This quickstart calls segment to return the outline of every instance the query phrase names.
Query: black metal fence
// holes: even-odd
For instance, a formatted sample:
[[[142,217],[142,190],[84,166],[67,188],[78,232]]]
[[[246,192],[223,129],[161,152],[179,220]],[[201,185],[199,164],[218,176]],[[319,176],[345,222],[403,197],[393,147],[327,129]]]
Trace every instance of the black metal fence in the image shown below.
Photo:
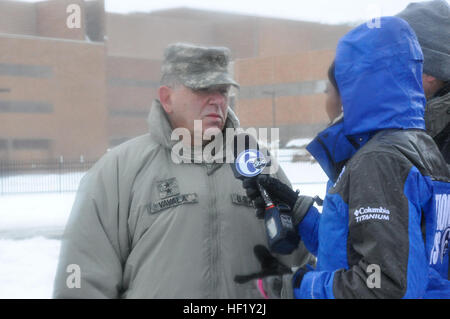
[[[73,192],[77,190],[80,181],[85,172],[97,161],[93,160],[70,160],[57,159],[53,160],[31,161],[0,161],[0,195],[16,194],[21,193],[36,193]]]
[[[51,193],[74,192],[77,190],[81,179],[88,169],[92,167],[96,160],[65,160],[61,159],[34,161],[0,161],[0,196],[4,195],[30,193]],[[302,152],[295,152],[290,154],[278,154],[278,160],[280,164],[284,163],[295,162],[299,170],[307,171],[311,170],[311,166],[314,162],[310,157]],[[302,181],[302,183],[312,184],[325,183],[322,181]],[[293,181],[294,184],[298,181]]]

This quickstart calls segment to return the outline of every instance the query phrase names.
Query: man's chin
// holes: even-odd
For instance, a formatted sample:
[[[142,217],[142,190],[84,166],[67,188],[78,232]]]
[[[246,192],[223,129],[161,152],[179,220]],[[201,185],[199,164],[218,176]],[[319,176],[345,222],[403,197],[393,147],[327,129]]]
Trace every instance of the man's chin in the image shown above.
[[[211,136],[216,135],[222,132],[223,128],[223,126],[209,126],[204,128],[203,133],[204,136]]]

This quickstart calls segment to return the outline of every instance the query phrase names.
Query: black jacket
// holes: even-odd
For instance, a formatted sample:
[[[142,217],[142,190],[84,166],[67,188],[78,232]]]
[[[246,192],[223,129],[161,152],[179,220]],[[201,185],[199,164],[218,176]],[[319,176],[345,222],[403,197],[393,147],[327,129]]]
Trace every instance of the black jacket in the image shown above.
[[[439,133],[439,134],[434,137],[434,140],[443,156],[448,165],[449,163],[450,165],[450,123],[448,123],[445,129]]]

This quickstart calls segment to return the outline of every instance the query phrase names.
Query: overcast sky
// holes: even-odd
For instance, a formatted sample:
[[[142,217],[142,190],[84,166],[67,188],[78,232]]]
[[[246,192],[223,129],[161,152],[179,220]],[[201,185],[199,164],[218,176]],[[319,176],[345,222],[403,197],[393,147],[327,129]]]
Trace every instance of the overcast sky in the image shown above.
[[[312,21],[331,24],[346,23],[359,23],[380,16],[394,15],[405,8],[409,3],[416,2],[422,2],[425,0],[105,0],[105,11],[119,13],[144,12],[150,12],[164,9],[184,7],[208,10],[220,11],[250,15],[298,20]],[[28,2],[36,2],[44,0],[18,0]],[[446,0],[450,5],[450,0]]]
[[[374,17],[379,16],[393,15],[402,10],[411,2],[423,2],[419,0],[308,0],[105,0],[105,5],[106,11],[121,13],[136,12],[148,12],[167,8],[184,7],[239,13],[262,16],[300,20],[315,21],[325,23],[343,23],[347,22],[354,23],[368,20]],[[446,0],[449,4],[450,0]]]

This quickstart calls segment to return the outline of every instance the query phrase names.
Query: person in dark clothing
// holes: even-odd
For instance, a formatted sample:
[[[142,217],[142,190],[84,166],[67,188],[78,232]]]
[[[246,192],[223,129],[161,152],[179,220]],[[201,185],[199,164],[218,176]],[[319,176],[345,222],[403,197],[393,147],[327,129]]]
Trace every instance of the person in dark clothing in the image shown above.
[[[272,274],[260,282],[268,296],[292,296],[296,298],[450,298],[449,263],[448,243],[450,239],[450,172],[438,148],[425,130],[424,112],[426,101],[422,84],[423,54],[414,32],[407,22],[397,17],[381,17],[381,28],[373,28],[363,24],[352,30],[339,41],[335,61],[335,76],[343,107],[343,117],[318,135],[306,148],[317,160],[332,182],[325,197],[322,213],[318,211],[310,197],[300,195],[274,177],[260,174],[256,179],[267,191],[275,203],[286,203],[291,209],[293,222],[304,244],[317,258],[316,268],[303,267],[291,274],[276,275]],[[248,197],[260,203],[260,193],[253,178],[242,182]]]
[[[450,164],[450,6],[446,0],[434,0],[430,1],[410,4],[401,12],[397,16],[407,21],[415,32],[422,49],[424,57],[423,74],[423,86],[427,101],[425,112],[425,119],[427,132],[431,135],[438,146],[447,163]]]

